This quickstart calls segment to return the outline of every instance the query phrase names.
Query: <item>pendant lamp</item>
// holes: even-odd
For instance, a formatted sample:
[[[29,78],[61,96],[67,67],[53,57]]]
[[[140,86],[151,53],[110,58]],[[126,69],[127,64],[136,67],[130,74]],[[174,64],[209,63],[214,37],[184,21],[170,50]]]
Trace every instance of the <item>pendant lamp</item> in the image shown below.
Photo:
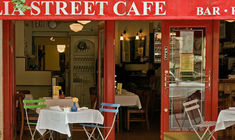
[[[83,25],[82,25],[78,23],[74,23],[70,24],[70,29],[75,32],[78,32],[82,30],[83,29]]]

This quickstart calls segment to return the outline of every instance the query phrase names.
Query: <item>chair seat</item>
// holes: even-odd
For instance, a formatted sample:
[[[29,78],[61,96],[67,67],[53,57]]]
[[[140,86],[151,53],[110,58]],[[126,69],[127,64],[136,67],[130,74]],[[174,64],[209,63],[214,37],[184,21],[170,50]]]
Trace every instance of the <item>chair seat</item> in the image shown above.
[[[129,113],[144,113],[146,111],[142,110],[128,110]]]
[[[90,127],[105,128],[110,128],[112,127],[107,127],[93,124],[80,124],[81,126]]]
[[[199,128],[204,127],[208,127],[209,125],[209,127],[217,125],[216,124],[216,122],[214,121],[205,121],[197,125],[193,125],[196,127],[201,127]]]

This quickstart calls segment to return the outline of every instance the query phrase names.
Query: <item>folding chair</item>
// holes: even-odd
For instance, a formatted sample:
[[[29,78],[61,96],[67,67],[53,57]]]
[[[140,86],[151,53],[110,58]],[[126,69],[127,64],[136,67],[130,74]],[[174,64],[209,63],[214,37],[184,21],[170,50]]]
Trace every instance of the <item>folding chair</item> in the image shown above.
[[[98,130],[100,137],[101,135],[102,140],[106,140],[108,137],[114,125],[116,119],[117,113],[118,115],[118,110],[120,106],[120,104],[115,104],[105,103],[101,103],[101,108],[99,109],[100,111],[101,112],[114,113],[112,125],[110,126],[103,126],[96,124],[80,124],[83,126],[83,130],[84,129],[89,140],[91,140],[91,138],[98,139],[93,136],[93,135],[96,129]],[[101,128],[105,129],[109,129],[109,130],[105,138],[104,138],[100,129],[103,129]],[[90,134],[87,130],[86,127],[92,127],[93,129]]]
[[[211,131],[210,132],[210,128],[216,125],[216,122],[214,121],[204,121],[202,117],[202,115],[200,111],[200,107],[198,103],[200,101],[197,99],[196,99],[183,103],[184,108],[188,118],[190,124],[192,128],[196,134],[199,138],[201,140],[205,137],[207,132],[209,133],[209,137],[208,140],[212,137],[215,140],[216,140],[214,136],[213,137],[214,131],[215,130]],[[200,118],[200,122],[198,124],[194,124],[193,125],[192,120],[190,116],[191,114],[189,113],[195,113],[197,112],[199,114]],[[203,134],[201,135],[203,136],[200,136],[196,129],[198,128],[206,128]]]
[[[34,121],[37,121],[37,116],[36,118],[34,113],[34,116],[30,116],[29,112],[30,110],[33,111],[35,109],[36,112],[36,109],[42,108],[46,108],[46,105],[41,103],[45,102],[45,99],[40,99],[38,100],[23,100],[25,112],[26,120],[31,136],[32,137],[31,140],[34,140],[34,137],[36,132],[36,128],[34,128],[34,132],[31,127],[32,126],[34,125],[35,127],[37,123]],[[49,139],[53,140],[52,131],[48,131],[46,134],[49,132],[50,134],[50,135]]]

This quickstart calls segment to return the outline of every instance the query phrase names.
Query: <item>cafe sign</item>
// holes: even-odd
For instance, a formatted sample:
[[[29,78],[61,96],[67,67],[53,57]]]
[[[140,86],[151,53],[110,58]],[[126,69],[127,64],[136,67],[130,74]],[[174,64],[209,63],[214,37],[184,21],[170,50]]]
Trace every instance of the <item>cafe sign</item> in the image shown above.
[[[227,0],[26,0],[26,4],[32,8],[30,10],[22,11],[16,8],[14,10],[11,0],[1,0],[0,5],[0,19],[8,19],[25,20],[29,19],[40,20],[51,20],[66,19],[70,20],[77,19],[104,20],[153,20],[176,19],[235,19],[235,1]]]

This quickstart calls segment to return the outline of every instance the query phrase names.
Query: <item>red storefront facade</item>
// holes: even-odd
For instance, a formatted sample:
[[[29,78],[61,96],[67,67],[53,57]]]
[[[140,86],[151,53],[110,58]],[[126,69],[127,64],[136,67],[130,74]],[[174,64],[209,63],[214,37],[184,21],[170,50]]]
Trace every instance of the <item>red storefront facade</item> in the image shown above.
[[[17,9],[14,9],[13,6],[9,0],[4,0],[0,2],[0,17],[3,22],[3,57],[3,107],[4,112],[3,116],[4,124],[4,140],[13,139],[14,131],[14,109],[15,79],[15,65],[14,32],[14,28],[11,20],[94,20],[105,20],[105,38],[104,61],[104,102],[114,103],[115,59],[114,43],[115,35],[115,20],[162,20],[162,47],[169,46],[170,27],[175,27],[179,28],[184,27],[192,27],[205,28],[207,37],[208,52],[206,56],[207,62],[206,70],[205,74],[210,76],[209,88],[206,91],[206,105],[205,109],[207,113],[204,117],[209,120],[217,120],[217,109],[212,108],[218,108],[218,75],[219,41],[219,20],[235,19],[235,1],[229,1],[217,0],[207,1],[201,0],[197,1],[191,0],[177,0],[173,1],[169,0],[150,1],[140,0],[108,0],[90,1],[82,0],[78,1],[70,0],[60,0],[56,1],[42,0],[27,0],[26,4],[32,7],[32,9],[22,12]],[[170,112],[164,109],[169,109],[169,90],[165,88],[165,80],[164,73],[169,70],[169,60],[163,58],[170,53],[168,53],[162,56],[161,79],[161,96],[162,100],[161,107],[161,139],[165,138],[163,134],[169,132],[169,121],[166,119]],[[115,139],[114,130],[111,134],[110,139]],[[105,125],[111,123],[111,120],[106,119]],[[162,49],[162,54],[165,54],[164,49]],[[107,115],[105,118],[109,118]]]

